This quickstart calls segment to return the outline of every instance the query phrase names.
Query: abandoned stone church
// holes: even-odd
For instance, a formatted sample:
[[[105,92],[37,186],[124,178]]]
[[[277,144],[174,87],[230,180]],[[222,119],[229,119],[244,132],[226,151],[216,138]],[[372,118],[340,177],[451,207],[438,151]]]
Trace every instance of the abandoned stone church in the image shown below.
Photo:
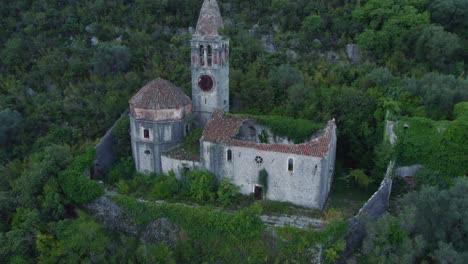
[[[137,170],[144,173],[167,173],[173,170],[179,179],[181,171],[193,169],[205,169],[211,171],[219,179],[227,177],[238,186],[243,194],[252,194],[272,200],[283,201],[311,208],[323,208],[330,189],[334,168],[336,144],[336,128],[334,120],[330,120],[324,128],[304,142],[296,144],[286,138],[275,135],[267,126],[258,123],[252,118],[227,114],[229,110],[229,40],[218,33],[219,29],[223,28],[223,21],[216,0],[205,0],[203,4],[191,45],[192,99],[184,94],[182,90],[167,80],[155,79],[143,87],[129,100],[132,150]],[[194,126],[204,129],[200,141],[200,157],[189,157],[180,154],[177,150]],[[268,172],[267,191],[259,181],[259,172],[264,169]]]

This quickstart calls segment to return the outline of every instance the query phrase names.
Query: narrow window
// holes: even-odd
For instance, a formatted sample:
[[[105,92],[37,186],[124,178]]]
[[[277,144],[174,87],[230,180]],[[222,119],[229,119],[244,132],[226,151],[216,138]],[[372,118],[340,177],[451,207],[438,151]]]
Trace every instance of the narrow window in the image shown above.
[[[288,161],[288,170],[289,172],[293,172],[294,170],[294,162],[292,158],[289,158]]]
[[[185,126],[185,134],[188,135],[190,131],[189,125],[187,123]]]
[[[202,45],[200,45],[200,52],[199,56],[200,58],[199,62],[200,60],[200,65],[202,65],[203,67],[204,63],[204,46]]]
[[[205,99],[205,104],[207,104],[207,99],[205,97],[204,101]]]
[[[232,150],[228,149],[227,152],[227,161],[231,162],[232,160]]]
[[[212,50],[211,45],[208,45],[207,50],[207,62],[208,66],[212,66]]]
[[[149,139],[150,138],[149,129],[144,129],[144,137],[145,139]]]
[[[221,48],[218,52],[218,56],[221,66],[223,66],[222,55],[222,51]]]

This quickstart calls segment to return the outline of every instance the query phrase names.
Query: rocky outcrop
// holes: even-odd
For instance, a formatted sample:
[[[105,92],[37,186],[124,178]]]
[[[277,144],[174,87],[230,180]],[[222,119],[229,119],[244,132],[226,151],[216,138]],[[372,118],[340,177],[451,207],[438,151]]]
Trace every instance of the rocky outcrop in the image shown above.
[[[361,52],[359,47],[357,44],[353,44],[351,43],[346,45],[346,50],[347,56],[349,60],[352,64],[359,64],[361,61]]]
[[[167,245],[171,248],[175,247],[179,232],[179,228],[177,225],[170,223],[168,219],[164,218],[157,219],[144,226],[140,226],[130,219],[130,217],[114,202],[107,197],[104,196],[84,206],[84,207],[95,219],[98,222],[110,231],[123,233],[127,235],[139,238],[141,241],[149,243],[163,243]]]

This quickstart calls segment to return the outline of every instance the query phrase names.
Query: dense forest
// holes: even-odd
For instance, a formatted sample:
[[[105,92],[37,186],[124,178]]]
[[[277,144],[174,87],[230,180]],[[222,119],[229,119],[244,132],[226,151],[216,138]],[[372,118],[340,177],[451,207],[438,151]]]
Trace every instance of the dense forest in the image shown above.
[[[416,188],[397,201],[398,208],[376,222],[370,222],[360,255],[362,263],[466,263],[468,259],[468,181],[468,81],[466,76],[468,56],[468,0],[345,0],[316,1],[296,0],[219,0],[225,26],[222,33],[231,39],[230,78],[231,105],[234,113],[291,117],[322,123],[335,117],[338,129],[337,172],[356,176],[356,188],[376,188],[381,181],[389,158],[394,156],[400,165],[423,164],[424,168],[415,176]],[[228,262],[248,259],[252,263],[304,261],[303,251],[316,241],[329,246],[325,261],[334,262],[342,248],[338,240],[326,240],[343,231],[342,222],[337,222],[318,236],[311,233],[298,234],[296,230],[282,230],[292,243],[272,246],[263,241],[257,205],[247,207],[235,216],[239,223],[233,223],[224,215],[209,211],[187,212],[175,207],[173,217],[192,217],[199,227],[188,233],[194,237],[172,249],[163,244],[145,244],[134,238],[108,232],[81,209],[81,205],[103,195],[102,186],[84,176],[92,164],[94,145],[126,109],[129,98],[148,81],[160,77],[175,83],[190,95],[190,40],[203,0],[148,0],[92,1],[4,0],[0,11],[0,263],[121,262],[122,258],[136,263],[175,262]],[[190,181],[183,187],[169,179],[153,180],[134,174],[132,162],[128,157],[128,123],[123,123],[117,131],[121,161],[105,176],[106,183],[115,184],[121,194],[129,193],[138,186],[153,185],[152,194],[161,198],[182,197],[208,204],[229,204],[233,195],[229,185],[215,186],[207,175],[202,175],[205,182]],[[396,128],[400,141],[393,149],[384,139],[385,120],[402,121],[410,125],[407,134],[401,126]],[[119,195],[115,201],[136,211],[134,201]],[[226,224],[218,229],[203,225],[203,217]],[[229,247],[247,241],[244,247],[234,249],[244,255],[234,256]],[[348,43],[359,49],[350,56],[347,52]],[[237,234],[240,222],[249,227]],[[207,230],[214,230],[210,237],[201,235]],[[205,247],[198,245],[201,240],[209,241]],[[227,242],[218,244],[220,237]]]

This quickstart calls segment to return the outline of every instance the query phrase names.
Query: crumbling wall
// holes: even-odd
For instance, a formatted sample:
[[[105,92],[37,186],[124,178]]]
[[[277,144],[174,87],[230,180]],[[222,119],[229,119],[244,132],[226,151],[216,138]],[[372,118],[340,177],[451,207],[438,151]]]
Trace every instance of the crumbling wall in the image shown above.
[[[113,142],[112,133],[117,124],[124,118],[128,118],[128,110],[126,110],[120,117],[106,133],[101,139],[94,149],[96,150],[93,168],[93,177],[97,177],[101,175],[109,168],[114,164],[115,160],[115,154],[113,151]]]
[[[364,218],[375,219],[379,218],[382,214],[388,210],[393,180],[393,173],[395,161],[391,161],[387,168],[386,174],[379,188],[364,205],[359,211],[357,215],[348,220],[348,230],[346,236],[345,235],[346,246],[339,263],[344,263],[344,261],[355,249],[360,247],[365,236],[365,228],[363,222]]]

